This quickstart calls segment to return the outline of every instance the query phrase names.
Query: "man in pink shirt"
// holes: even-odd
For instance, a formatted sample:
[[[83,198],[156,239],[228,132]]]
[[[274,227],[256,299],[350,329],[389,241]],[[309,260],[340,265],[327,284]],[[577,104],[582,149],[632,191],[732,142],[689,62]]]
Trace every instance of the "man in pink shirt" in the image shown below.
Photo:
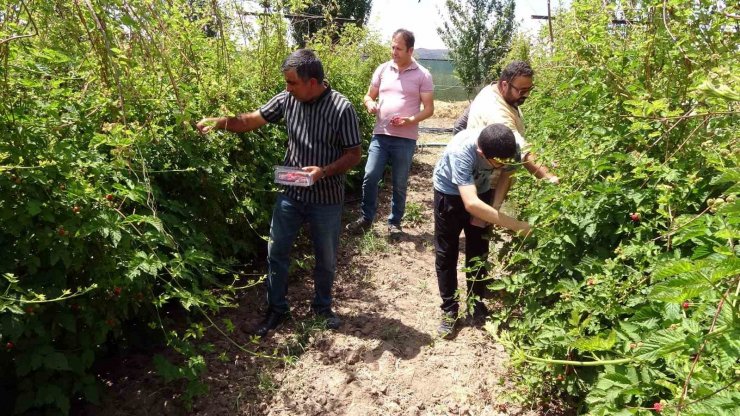
[[[386,165],[390,164],[392,168],[392,184],[393,188],[391,212],[388,218],[388,228],[390,237],[397,237],[402,233],[401,221],[405,211],[406,195],[409,172],[418,137],[418,123],[432,115],[434,110],[433,97],[434,84],[430,72],[412,58],[415,40],[413,33],[404,29],[399,29],[392,35],[392,60],[382,64],[375,70],[367,93],[364,98],[364,106],[369,113],[376,115],[376,122],[369,150],[363,182],[362,216],[346,226],[349,231],[368,230],[376,216],[378,187]]]

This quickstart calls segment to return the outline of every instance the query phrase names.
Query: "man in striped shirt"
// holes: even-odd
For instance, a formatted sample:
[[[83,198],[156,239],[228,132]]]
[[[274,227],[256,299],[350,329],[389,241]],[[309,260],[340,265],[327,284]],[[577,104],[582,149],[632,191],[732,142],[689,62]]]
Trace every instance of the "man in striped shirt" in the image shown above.
[[[341,94],[335,91],[325,82],[322,64],[313,51],[302,49],[294,52],[284,60],[282,67],[287,89],[276,95],[257,111],[232,117],[205,118],[196,125],[201,134],[216,129],[223,129],[234,132],[252,131],[268,123],[276,123],[284,118],[287,129],[288,146],[283,165],[300,168],[311,175],[314,184],[308,187],[288,186],[278,195],[273,211],[268,248],[268,265],[267,292],[268,310],[264,320],[254,332],[262,337],[289,317],[289,307],[286,299],[290,249],[304,222],[309,224],[316,262],[314,277],[315,294],[311,309],[319,316],[325,318],[327,327],[337,329],[341,322],[331,308],[332,299],[331,294],[336,266],[336,259],[344,196],[344,174],[361,160],[361,142],[357,115],[351,103]]]

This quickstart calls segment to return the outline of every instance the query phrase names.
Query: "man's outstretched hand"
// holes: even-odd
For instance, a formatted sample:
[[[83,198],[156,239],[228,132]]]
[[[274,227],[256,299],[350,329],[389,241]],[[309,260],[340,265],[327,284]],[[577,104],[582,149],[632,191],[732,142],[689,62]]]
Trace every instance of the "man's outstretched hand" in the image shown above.
[[[531,225],[525,222],[526,226],[520,230],[516,232],[519,237],[526,238],[531,238],[533,235],[533,231]]]
[[[220,118],[216,118],[210,117],[212,118],[204,118],[196,124],[196,128],[200,134],[205,134],[213,130],[217,129],[217,125]]]

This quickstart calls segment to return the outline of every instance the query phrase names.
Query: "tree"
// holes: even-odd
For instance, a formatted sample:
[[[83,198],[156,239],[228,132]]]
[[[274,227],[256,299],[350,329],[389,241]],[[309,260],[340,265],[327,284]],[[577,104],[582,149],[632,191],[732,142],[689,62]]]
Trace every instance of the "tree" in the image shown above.
[[[360,27],[364,26],[371,12],[372,0],[320,0],[309,3],[305,8],[301,8],[290,17],[291,26],[293,38],[296,43],[302,47],[306,45],[306,39],[310,38],[320,30],[334,23],[338,26],[345,24],[354,24]]]
[[[449,20],[436,30],[450,51],[450,56],[455,65],[455,72],[470,95],[483,84],[492,81],[491,69],[509,52],[512,36],[516,27],[514,19],[514,0],[446,0],[446,7]]]
[[[532,45],[532,40],[524,33],[519,32],[514,34],[511,40],[508,53],[505,56],[489,69],[489,79],[494,80],[498,79],[505,66],[511,62],[517,60],[527,62],[531,61],[530,57]]]

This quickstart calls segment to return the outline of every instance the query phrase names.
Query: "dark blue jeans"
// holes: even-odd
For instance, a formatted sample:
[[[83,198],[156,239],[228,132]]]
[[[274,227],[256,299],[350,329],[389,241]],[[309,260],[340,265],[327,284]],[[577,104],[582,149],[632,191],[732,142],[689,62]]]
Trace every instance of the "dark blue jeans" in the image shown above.
[[[268,258],[267,299],[270,310],[277,313],[289,312],[289,306],[286,299],[288,274],[290,262],[289,254],[298,233],[304,223],[308,223],[315,256],[314,281],[315,294],[311,308],[318,313],[330,310],[332,299],[331,293],[336,269],[336,256],[341,225],[342,204],[313,204],[295,200],[279,193],[273,211],[268,248]]]
[[[364,219],[370,222],[374,221],[377,209],[378,186],[384,172],[386,164],[390,163],[392,170],[392,183],[393,187],[391,211],[387,223],[399,225],[405,212],[408,179],[411,165],[416,147],[416,140],[384,135],[374,135],[369,146],[368,155],[363,182],[363,197],[361,206]]]

